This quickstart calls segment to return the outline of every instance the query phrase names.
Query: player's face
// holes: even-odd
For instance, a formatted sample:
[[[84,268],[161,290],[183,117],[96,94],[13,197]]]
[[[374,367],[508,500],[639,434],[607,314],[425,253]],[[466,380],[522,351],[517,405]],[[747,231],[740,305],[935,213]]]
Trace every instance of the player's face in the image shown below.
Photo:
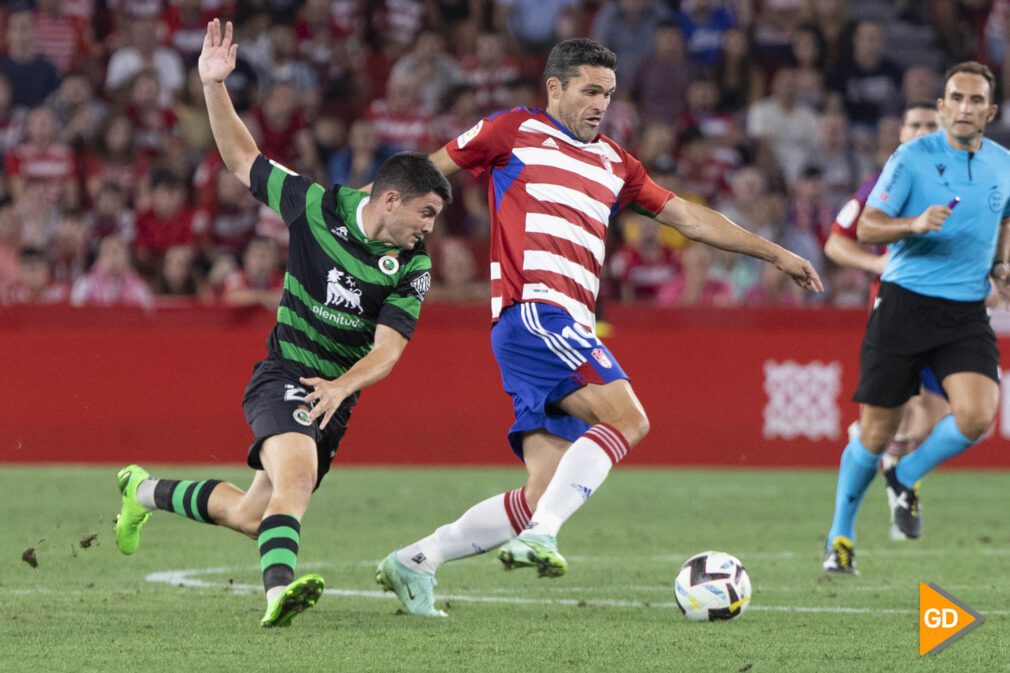
[[[939,121],[937,112],[931,109],[919,108],[915,108],[910,110],[906,111],[900,131],[899,140],[903,143],[937,131],[939,127]]]
[[[949,135],[963,145],[973,144],[982,134],[987,123],[995,117],[997,107],[990,103],[992,92],[985,77],[971,73],[961,72],[952,76],[946,84],[944,97],[938,101],[938,108],[943,124]]]
[[[433,230],[435,219],[444,207],[444,203],[441,197],[433,192],[404,201],[397,197],[390,206],[387,212],[385,228],[390,242],[403,249],[410,250],[427,234]]]
[[[553,78],[548,79],[549,112],[580,140],[589,143],[599,132],[599,128],[616,88],[616,73],[608,68],[597,66],[580,66],[578,75],[569,79],[566,87],[562,87],[560,80]]]

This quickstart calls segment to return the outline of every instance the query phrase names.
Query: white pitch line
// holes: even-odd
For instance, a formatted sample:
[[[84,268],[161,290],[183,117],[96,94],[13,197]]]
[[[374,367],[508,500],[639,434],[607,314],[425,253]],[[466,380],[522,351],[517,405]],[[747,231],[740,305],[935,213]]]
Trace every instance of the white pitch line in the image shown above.
[[[463,594],[440,594],[439,599],[452,601],[496,604],[559,606],[566,607],[600,607],[676,609],[676,602],[652,602],[606,599],[529,598],[510,596],[487,596]],[[218,567],[203,569],[173,570],[150,573],[144,577],[148,582],[200,589],[228,589],[237,593],[257,593],[262,590],[259,585],[239,583],[224,584],[201,579],[197,575],[227,573],[235,569],[227,567]],[[880,614],[906,615],[918,613],[915,609],[785,606],[751,604],[748,610],[760,612],[810,613],[867,615]],[[392,595],[384,591],[330,588],[323,593],[339,596],[392,600]],[[1010,616],[1010,610],[979,610],[987,616]]]

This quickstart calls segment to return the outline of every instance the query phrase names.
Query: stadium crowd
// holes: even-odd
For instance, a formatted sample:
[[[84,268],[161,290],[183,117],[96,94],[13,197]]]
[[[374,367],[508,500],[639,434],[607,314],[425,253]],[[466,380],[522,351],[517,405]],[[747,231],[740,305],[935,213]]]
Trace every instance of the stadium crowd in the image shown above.
[[[968,58],[987,63],[1000,77],[997,95],[1010,95],[1010,0],[46,0],[11,0],[0,11],[0,303],[134,304],[147,307],[202,302],[277,307],[288,233],[277,215],[258,203],[224,167],[213,144],[195,64],[210,17],[235,22],[239,66],[226,85],[265,155],[322,184],[369,184],[382,160],[400,150],[432,151],[495,110],[543,104],[542,68],[547,52],[557,40],[588,34],[619,54],[618,89],[602,129],[641,159],[657,182],[683,197],[714,207],[738,223],[812,260],[829,287],[824,296],[806,296],[771,266],[695,244],[629,210],[613,222],[604,299],[674,306],[803,305],[862,306],[870,279],[862,271],[834,268],[821,252],[836,212],[895,148],[904,104],[938,97],[943,67]],[[463,174],[452,179],[456,198],[426,242],[435,264],[432,301],[487,301],[489,227],[486,178]],[[997,135],[1010,133],[1010,115],[1004,115],[989,129]]]

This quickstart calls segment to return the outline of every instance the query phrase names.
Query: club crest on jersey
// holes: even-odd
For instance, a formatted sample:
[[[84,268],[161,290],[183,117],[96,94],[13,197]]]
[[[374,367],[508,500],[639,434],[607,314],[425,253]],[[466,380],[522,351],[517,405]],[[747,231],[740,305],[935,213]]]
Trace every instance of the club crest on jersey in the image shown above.
[[[611,161],[605,154],[601,157],[605,169],[607,172],[612,174],[613,172]]]
[[[361,300],[361,289],[357,288],[353,277],[334,267],[327,275],[327,295],[325,303],[337,307],[344,307],[356,310],[360,315],[363,311]]]
[[[457,137],[457,148],[462,150],[468,142],[478,135],[482,128],[483,120],[481,120],[474,126]]]
[[[379,270],[388,275],[394,275],[399,270],[400,266],[399,260],[394,256],[390,255],[386,255],[381,257],[378,263]]]
[[[304,426],[311,426],[312,422],[309,418],[309,411],[304,407],[300,407],[293,412],[293,417],[296,422]]]
[[[609,369],[614,365],[602,348],[594,348],[591,352],[592,357],[594,357],[602,367]]]
[[[425,271],[424,273],[410,282],[411,287],[413,288],[419,300],[423,301],[430,288],[431,282],[431,276],[429,272]]]

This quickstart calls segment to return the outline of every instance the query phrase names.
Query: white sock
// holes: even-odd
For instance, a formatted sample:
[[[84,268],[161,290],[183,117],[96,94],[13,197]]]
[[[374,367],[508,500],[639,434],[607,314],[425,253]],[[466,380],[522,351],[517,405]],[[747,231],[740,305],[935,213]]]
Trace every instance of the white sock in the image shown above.
[[[539,502],[527,530],[531,534],[556,536],[562,524],[576,512],[592,493],[596,491],[606,478],[611,468],[626,454],[630,447],[619,431],[606,424],[598,424],[592,427],[569,447],[560,461],[556,471]]]
[[[275,586],[266,592],[266,598],[267,606],[269,607],[271,603],[279,597],[288,587],[284,585],[279,586]]]
[[[524,496],[525,489],[516,489],[484,500],[471,507],[456,521],[442,526],[429,536],[397,551],[397,559],[409,568],[433,574],[445,562],[485,552],[502,544],[520,532],[529,521],[530,511]]]
[[[155,490],[158,480],[154,478],[149,478],[144,480],[138,485],[136,494],[138,502],[147,509],[152,511],[157,509],[155,501]]]

